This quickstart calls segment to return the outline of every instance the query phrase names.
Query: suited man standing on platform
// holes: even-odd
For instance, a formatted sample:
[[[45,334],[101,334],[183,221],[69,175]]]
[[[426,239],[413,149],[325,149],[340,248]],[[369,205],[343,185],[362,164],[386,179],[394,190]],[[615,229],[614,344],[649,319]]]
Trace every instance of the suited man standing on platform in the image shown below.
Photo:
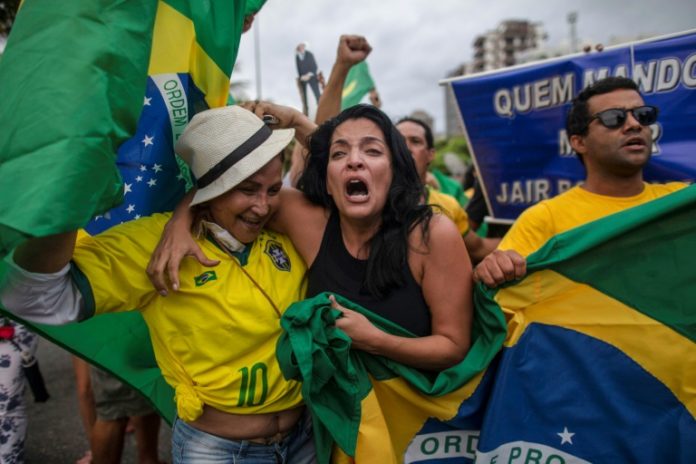
[[[307,84],[311,88],[317,103],[320,97],[319,74],[317,65],[313,55],[310,51],[306,49],[307,44],[303,42],[297,45],[295,58],[298,74],[298,86],[300,90],[303,105],[304,113],[308,115]]]

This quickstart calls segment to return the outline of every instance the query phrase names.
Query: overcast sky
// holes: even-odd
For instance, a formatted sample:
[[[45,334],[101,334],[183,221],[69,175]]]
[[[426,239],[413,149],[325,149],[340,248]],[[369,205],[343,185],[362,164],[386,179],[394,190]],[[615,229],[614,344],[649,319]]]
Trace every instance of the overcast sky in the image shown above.
[[[327,79],[335,56],[338,37],[345,32],[365,35],[374,49],[367,61],[383,101],[383,109],[393,118],[404,116],[417,109],[423,109],[435,117],[435,132],[444,132],[444,95],[438,81],[460,64],[471,60],[473,39],[507,19],[522,19],[541,23],[548,34],[547,46],[556,47],[569,41],[569,28],[565,19],[570,11],[578,12],[577,31],[581,43],[608,43],[612,37],[631,39],[639,35],[660,35],[696,28],[696,1],[692,0],[533,0],[309,0],[268,0],[258,16],[254,28],[259,28],[262,94],[263,98],[299,108],[301,104],[295,81],[294,48],[300,42],[307,41]],[[251,98],[256,98],[254,47],[254,29],[243,36],[237,61],[241,69],[233,74],[233,80],[248,80],[246,92]]]

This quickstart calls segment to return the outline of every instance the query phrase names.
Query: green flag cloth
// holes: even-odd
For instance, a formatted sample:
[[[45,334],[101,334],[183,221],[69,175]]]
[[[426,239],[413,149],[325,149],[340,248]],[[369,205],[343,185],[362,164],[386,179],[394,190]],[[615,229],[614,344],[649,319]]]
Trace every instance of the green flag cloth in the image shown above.
[[[438,169],[434,168],[431,171],[440,184],[440,191],[453,197],[458,201],[460,205],[464,207],[468,203],[468,199],[464,193],[462,186],[458,181],[448,176]]]
[[[98,214],[86,227],[95,233],[120,222],[174,208],[177,197],[170,194],[181,181],[172,145],[196,111],[226,105],[230,76],[238,51],[244,18],[260,10],[265,0],[155,0],[135,2],[112,0],[69,2],[25,0],[19,13],[0,64],[0,125],[0,177],[6,180],[0,183],[0,258],[27,237],[48,235],[80,228]],[[99,316],[80,323],[57,327],[42,326],[20,321],[45,337],[119,377],[145,395],[170,423],[174,416],[173,392],[162,377],[153,355],[148,330],[138,312]],[[7,264],[0,260],[0,275]],[[124,196],[128,201],[114,209]]]
[[[81,323],[75,323],[62,326],[53,326],[32,323],[20,318],[0,308],[0,313],[21,323],[37,334],[70,352],[85,359],[90,363],[110,373],[142,394],[165,420],[171,425],[176,415],[176,406],[174,400],[174,391],[164,379],[156,363],[147,327],[140,313],[135,311],[125,313],[105,314]]]
[[[371,456],[372,462],[390,462],[391,457],[403,455],[404,449],[430,417],[443,417],[449,419],[457,415],[463,399],[469,398],[480,380],[480,375],[486,368],[502,345],[507,330],[500,309],[477,311],[474,320],[471,349],[462,362],[439,373],[423,372],[383,357],[370,355],[362,351],[350,349],[350,338],[334,325],[340,312],[332,308],[327,292],[291,305],[281,318],[281,325],[285,332],[278,341],[277,354],[284,376],[289,379],[303,380],[302,395],[313,416],[315,438],[319,463],[328,463],[334,441],[349,456]],[[415,336],[403,328],[336,294],[338,304],[363,314],[379,328],[389,333],[405,337]],[[381,398],[390,397],[393,401],[383,401],[378,408],[372,401],[376,390]],[[377,425],[369,420],[377,416],[384,419],[384,424]],[[420,410],[404,413],[410,406]],[[430,400],[423,401],[423,395]]]
[[[370,74],[368,66],[365,60],[351,67],[345,81],[342,94],[341,110],[354,106],[360,103],[364,96],[376,87]]]
[[[153,24],[157,7],[157,1],[129,2],[114,1],[60,2],[45,0],[25,0],[17,16],[0,67],[0,128],[0,178],[5,179],[0,184],[0,255],[4,255],[23,238],[50,234],[82,227],[95,212],[103,211],[121,201],[123,189],[114,162],[116,150],[134,131],[142,103],[152,40]]]
[[[264,4],[262,0],[217,0],[202,2],[190,0],[147,0],[136,2],[97,0],[86,2],[57,2],[49,0],[26,0],[19,11],[0,66],[0,128],[0,177],[6,180],[0,184],[0,257],[4,255],[24,238],[48,235],[82,227],[95,215],[106,211],[121,202],[125,190],[115,163],[117,150],[134,134],[142,110],[148,76],[189,73],[205,97],[208,108],[226,104],[230,76],[237,53],[244,16],[257,11]],[[181,124],[173,124],[169,132],[180,133]],[[170,110],[172,120],[181,118],[173,106]]]

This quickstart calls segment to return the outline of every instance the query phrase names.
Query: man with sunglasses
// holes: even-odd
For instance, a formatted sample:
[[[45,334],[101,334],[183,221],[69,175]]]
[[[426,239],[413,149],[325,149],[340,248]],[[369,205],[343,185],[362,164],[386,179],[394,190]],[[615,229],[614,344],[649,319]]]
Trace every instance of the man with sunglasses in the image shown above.
[[[491,287],[522,277],[526,274],[526,257],[538,249],[549,239],[555,235],[603,217],[658,198],[685,187],[684,183],[648,184],[643,181],[643,168],[650,160],[652,145],[650,125],[657,121],[658,111],[656,107],[645,105],[635,81],[622,77],[607,77],[586,88],[573,100],[566,123],[567,133],[572,147],[586,170],[585,182],[549,200],[543,201],[529,208],[520,216],[493,253],[489,254],[475,269],[473,277]]]

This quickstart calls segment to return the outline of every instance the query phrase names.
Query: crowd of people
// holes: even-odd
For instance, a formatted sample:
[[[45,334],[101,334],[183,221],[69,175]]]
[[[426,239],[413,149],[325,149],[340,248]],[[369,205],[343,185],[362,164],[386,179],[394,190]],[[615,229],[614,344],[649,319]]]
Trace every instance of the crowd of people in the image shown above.
[[[650,125],[656,121],[658,111],[645,103],[635,83],[628,78],[606,77],[581,92],[572,102],[567,123],[569,141],[586,169],[585,183],[526,210],[502,240],[478,236],[461,204],[426,184],[426,175],[435,153],[431,128],[421,120],[408,117],[395,122],[373,105],[360,105],[340,111],[341,90],[349,68],[367,57],[372,49],[364,37],[347,35],[340,38],[335,65],[321,94],[314,122],[300,111],[265,101],[202,111],[193,117],[174,148],[189,166],[198,182],[173,213],[141,218],[91,237],[73,232],[27,240],[8,257],[9,269],[0,291],[2,305],[24,319],[45,324],[64,324],[118,311],[139,310],[148,324],[158,365],[175,392],[177,415],[172,432],[172,458],[175,463],[218,462],[315,462],[310,419],[297,382],[283,379],[275,354],[275,344],[281,333],[279,320],[290,303],[325,292],[338,294],[409,330],[415,337],[392,336],[376,327],[366,317],[331,300],[341,315],[335,325],[351,338],[352,347],[426,371],[439,371],[455,365],[468,355],[475,312],[471,293],[476,280],[493,287],[526,275],[526,258],[555,234],[681,189],[686,184],[651,185],[642,179],[651,151]],[[135,426],[156,431],[160,421],[150,411],[133,408],[113,416],[91,412],[85,406],[86,427],[93,435],[103,429],[88,425],[111,420],[121,441],[129,416],[140,417]],[[119,462],[119,452],[92,447],[92,463]],[[282,151],[295,139],[290,180],[284,183]],[[298,72],[316,93],[312,72],[299,67],[310,55],[298,46]],[[83,379],[80,390],[89,391]]]

